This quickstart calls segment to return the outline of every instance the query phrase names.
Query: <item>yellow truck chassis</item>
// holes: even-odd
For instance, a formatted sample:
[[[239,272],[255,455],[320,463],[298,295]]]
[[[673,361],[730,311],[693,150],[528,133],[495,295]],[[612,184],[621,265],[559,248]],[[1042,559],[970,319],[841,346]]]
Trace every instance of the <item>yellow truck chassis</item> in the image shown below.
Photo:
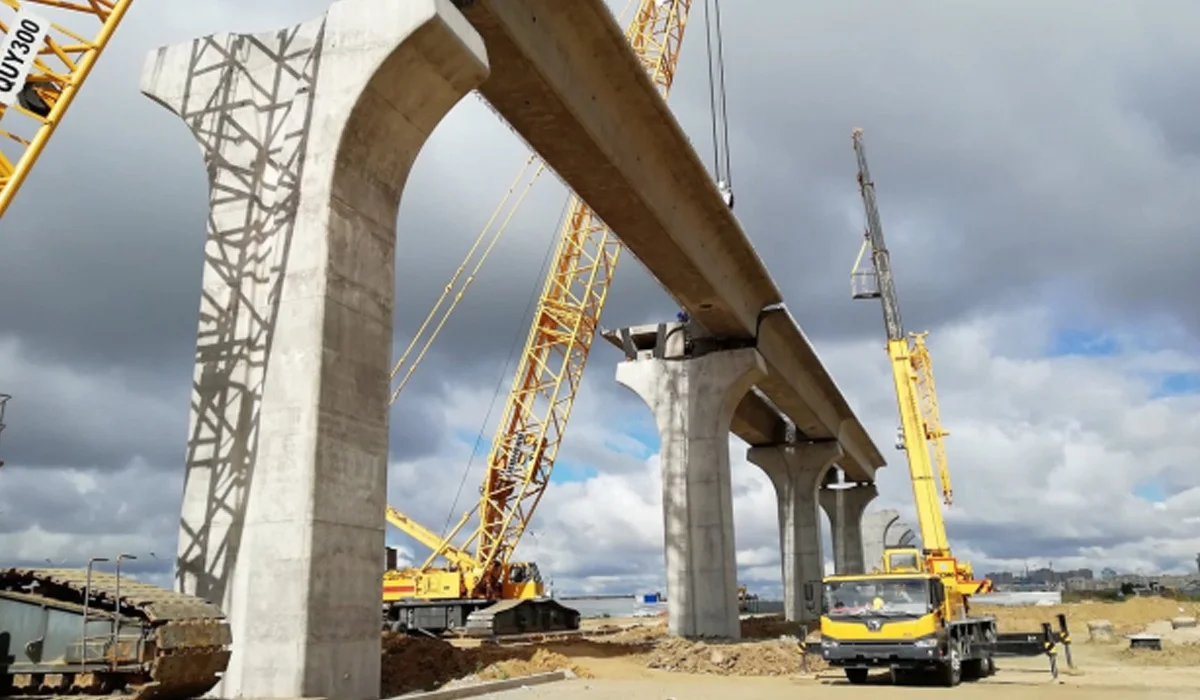
[[[862,637],[837,639],[822,634],[821,655],[831,666],[844,669],[847,679],[852,683],[864,683],[872,670],[890,670],[893,682],[902,682],[909,676],[924,672],[934,672],[940,685],[953,687],[965,679],[970,680],[991,676],[995,671],[994,655],[996,650],[997,629],[995,617],[982,616],[948,621],[942,628],[927,636],[907,639],[889,638],[876,634],[887,628],[888,620],[875,617],[865,619],[861,625],[865,633]],[[833,627],[823,619],[823,628]]]

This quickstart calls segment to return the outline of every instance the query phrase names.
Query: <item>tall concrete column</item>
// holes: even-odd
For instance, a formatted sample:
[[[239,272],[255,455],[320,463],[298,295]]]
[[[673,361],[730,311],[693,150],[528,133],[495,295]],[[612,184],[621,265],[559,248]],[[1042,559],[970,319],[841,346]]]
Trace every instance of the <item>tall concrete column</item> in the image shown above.
[[[740,638],[729,448],[730,424],[736,407],[755,382],[765,377],[765,364],[755,349],[736,349],[683,359],[632,359],[617,365],[616,381],[640,395],[653,413],[660,435],[669,634],[686,637]]]
[[[788,445],[751,447],[747,453],[747,460],[765,470],[775,487],[778,507],[785,618],[789,621],[811,623],[820,619],[824,566],[818,505],[818,489],[832,465],[844,456],[840,444],[833,442]]]
[[[209,177],[210,202],[177,568],[177,587],[220,603],[232,622],[233,656],[217,696],[378,698],[380,671],[380,612],[388,440],[388,408],[397,212],[409,169],[429,134],[456,103],[488,76],[488,63],[482,40],[448,0],[338,0],[319,18],[280,30],[251,35],[223,33],[160,49],[147,56],[141,86],[143,93],[182,118],[199,143]]]
[[[866,571],[882,570],[884,552],[888,547],[917,546],[917,537],[911,526],[901,520],[899,512],[893,508],[865,513],[862,518],[862,527],[864,551],[864,560]]]
[[[844,488],[821,488],[819,495],[820,504],[829,518],[834,555],[835,572],[851,574],[866,572],[863,532],[863,517],[866,507],[878,496],[875,484],[858,484]]]

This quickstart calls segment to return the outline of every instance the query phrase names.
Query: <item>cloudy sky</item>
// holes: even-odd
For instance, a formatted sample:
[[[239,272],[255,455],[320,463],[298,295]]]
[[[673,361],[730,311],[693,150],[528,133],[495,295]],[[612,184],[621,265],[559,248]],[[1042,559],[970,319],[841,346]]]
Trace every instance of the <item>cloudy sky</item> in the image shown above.
[[[788,303],[887,458],[876,506],[910,511],[906,463],[891,447],[897,421],[877,305],[850,299],[848,275],[863,230],[850,133],[863,126],[907,325],[930,331],[956,495],[948,520],[955,549],[980,571],[1038,566],[1193,571],[1199,546],[1200,315],[1192,305],[1197,240],[1190,194],[1200,191],[1200,106],[1193,95],[1200,73],[1196,3],[1075,0],[935,3],[769,1],[724,4],[732,162],[738,216],[785,293]],[[0,228],[0,392],[13,393],[0,448],[0,561],[82,563],[88,556],[133,552],[144,575],[167,582],[176,544],[207,198],[205,172],[196,146],[180,121],[137,93],[141,58],[154,47],[221,30],[263,31],[310,18],[327,6],[323,0],[191,3],[139,0]],[[527,333],[527,309],[566,197],[555,178],[544,176],[392,412],[389,501],[436,530],[471,505],[495,419],[511,376],[510,350]],[[521,547],[565,592],[650,590],[664,585],[657,441],[647,408],[613,381],[619,353],[602,342],[592,356],[553,485]],[[473,95],[442,122],[416,163],[399,217],[395,353],[409,339],[527,156],[522,143]],[[731,439],[740,580],[765,593],[779,589],[774,492],[735,437]],[[702,15],[697,9],[670,102],[702,155],[710,153]],[[676,307],[631,257],[626,257],[603,318],[607,327],[669,319]],[[78,183],[67,201],[57,195],[67,181]],[[613,415],[635,429],[615,434]],[[393,531],[388,539],[423,554]]]

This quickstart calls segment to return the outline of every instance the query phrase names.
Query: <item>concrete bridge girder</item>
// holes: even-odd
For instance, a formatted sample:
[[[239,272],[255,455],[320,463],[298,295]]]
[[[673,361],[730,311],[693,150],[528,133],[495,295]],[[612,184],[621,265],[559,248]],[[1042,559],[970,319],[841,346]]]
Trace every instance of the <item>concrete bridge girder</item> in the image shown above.
[[[475,0],[463,4],[463,13],[484,39],[493,70],[478,90],[526,142],[594,210],[697,324],[714,336],[754,341],[767,366],[767,376],[756,386],[810,440],[836,439],[847,453],[842,466],[855,481],[871,481],[884,460],[793,317],[781,306],[782,295],[679,123],[645,73],[604,0]],[[732,427],[752,445],[775,428],[755,416],[755,398],[744,409],[739,409]]]

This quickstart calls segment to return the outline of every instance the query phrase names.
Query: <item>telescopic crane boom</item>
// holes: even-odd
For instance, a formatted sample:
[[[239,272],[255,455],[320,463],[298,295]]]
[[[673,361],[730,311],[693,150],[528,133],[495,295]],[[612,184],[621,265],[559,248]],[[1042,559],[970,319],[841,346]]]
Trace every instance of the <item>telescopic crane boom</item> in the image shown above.
[[[901,423],[897,446],[906,452],[923,548],[888,548],[883,554],[883,569],[865,573],[843,572],[823,578],[825,603],[820,622],[822,656],[831,666],[843,669],[850,683],[865,683],[872,668],[888,668],[896,682],[916,672],[934,670],[941,684],[956,687],[964,677],[980,678],[993,674],[997,635],[996,617],[970,613],[970,596],[990,591],[990,580],[975,581],[970,565],[953,557],[946,533],[930,447],[932,442],[939,468],[942,496],[948,506],[952,501],[945,456],[930,358],[922,333],[906,333],[901,317],[895,284],[860,129],[854,129],[852,138],[858,166],[858,181],[866,216],[864,241],[850,276],[853,299],[880,299]],[[865,252],[870,251],[870,266],[861,269]]]
[[[889,253],[885,242],[873,183],[867,162],[861,129],[854,129],[852,136],[858,167],[858,181],[866,216],[865,238],[852,274],[852,296],[856,299],[880,299],[887,338],[887,349],[890,360],[901,422],[897,447],[906,452],[923,549],[924,569],[933,573],[953,572],[957,589],[967,596],[987,588],[989,582],[975,580],[969,563],[955,559],[951,552],[939,497],[939,486],[946,505],[952,504],[952,492],[943,444],[946,433],[941,426],[930,355],[924,341],[925,333],[905,333]],[[894,564],[884,566],[888,571],[912,554],[894,550],[888,554]],[[870,268],[861,270],[864,254],[870,250]]]

